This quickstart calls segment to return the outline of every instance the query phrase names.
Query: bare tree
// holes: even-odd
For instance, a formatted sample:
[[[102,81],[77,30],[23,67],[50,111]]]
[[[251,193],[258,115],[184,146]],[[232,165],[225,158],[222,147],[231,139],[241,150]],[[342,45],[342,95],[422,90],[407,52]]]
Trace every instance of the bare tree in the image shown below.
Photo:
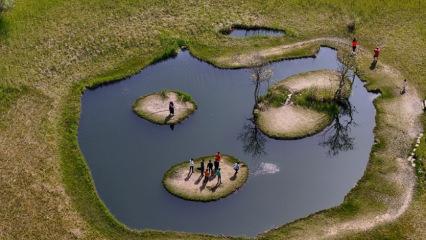
[[[259,55],[255,55],[252,60],[250,64],[252,67],[250,68],[251,78],[255,86],[254,93],[255,103],[255,107],[256,107],[259,101],[260,89],[261,84],[265,82],[267,82],[269,88],[269,82],[272,76],[272,70],[269,64],[263,57]]]
[[[355,58],[353,54],[343,53],[343,54],[340,58],[340,62],[341,62],[337,70],[339,77],[339,84],[334,96],[334,100],[337,102],[341,102],[345,100],[344,93],[345,86],[352,73],[352,78],[351,85],[351,87],[355,79],[355,75],[357,71]]]

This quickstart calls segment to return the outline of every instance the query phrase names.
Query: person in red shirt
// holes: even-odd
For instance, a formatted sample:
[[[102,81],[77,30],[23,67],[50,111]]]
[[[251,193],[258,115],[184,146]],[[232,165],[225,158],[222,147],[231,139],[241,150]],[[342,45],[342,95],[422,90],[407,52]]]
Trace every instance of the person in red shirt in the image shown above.
[[[373,58],[376,62],[377,61],[381,50],[379,47],[376,47],[374,50],[374,54]]]
[[[219,167],[221,158],[221,153],[219,152],[217,152],[215,156],[214,167],[214,171],[216,172]]]
[[[355,53],[356,51],[356,50],[358,43],[356,39],[357,38],[353,38],[352,43],[352,52]]]

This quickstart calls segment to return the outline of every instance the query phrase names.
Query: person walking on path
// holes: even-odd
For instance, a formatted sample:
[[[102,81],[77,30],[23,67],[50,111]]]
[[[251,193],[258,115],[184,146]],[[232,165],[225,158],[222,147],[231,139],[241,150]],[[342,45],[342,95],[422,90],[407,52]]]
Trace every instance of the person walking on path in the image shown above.
[[[214,167],[215,173],[219,167],[221,158],[221,156],[220,152],[217,152],[215,156]]]
[[[215,173],[217,177],[218,181],[217,180],[217,184],[220,184],[221,182],[221,168],[218,168],[216,172]]]
[[[191,175],[194,171],[194,163],[193,158],[190,158],[189,163],[189,172]]]
[[[169,114],[170,116],[174,116],[175,109],[173,101],[170,101],[169,104]]]
[[[378,60],[380,53],[381,49],[378,47],[377,46],[374,50],[373,60],[375,61],[379,61]]]
[[[407,81],[408,80],[404,79],[401,91],[400,95],[401,94],[402,95],[406,93],[407,85]]]
[[[207,165],[207,169],[209,173],[213,173],[213,163],[211,161],[210,159]]]
[[[235,162],[237,163],[234,163],[233,168],[235,172],[234,175],[238,175],[237,174],[240,168],[239,162]]]
[[[358,47],[358,43],[356,39],[357,38],[353,38],[352,43],[352,53],[355,53],[356,51],[357,45]]]

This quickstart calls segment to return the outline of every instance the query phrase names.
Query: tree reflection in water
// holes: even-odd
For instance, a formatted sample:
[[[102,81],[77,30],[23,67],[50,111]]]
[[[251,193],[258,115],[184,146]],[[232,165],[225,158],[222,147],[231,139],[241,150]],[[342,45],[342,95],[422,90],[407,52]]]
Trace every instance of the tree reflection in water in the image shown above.
[[[356,125],[353,118],[353,113],[355,109],[348,100],[346,100],[339,103],[340,110],[334,117],[333,124],[325,130],[323,134],[324,140],[319,144],[322,146],[328,148],[328,153],[330,156],[334,156],[338,155],[341,151],[345,151],[352,150],[354,145],[354,137],[351,137],[350,133],[351,131],[351,127]]]
[[[265,145],[267,141],[267,139],[263,133],[256,126],[254,118],[249,118],[246,123],[243,127],[242,131],[238,137],[238,139],[242,141],[243,145],[243,148],[244,152],[252,155],[252,157],[256,158],[266,154],[265,150]]]

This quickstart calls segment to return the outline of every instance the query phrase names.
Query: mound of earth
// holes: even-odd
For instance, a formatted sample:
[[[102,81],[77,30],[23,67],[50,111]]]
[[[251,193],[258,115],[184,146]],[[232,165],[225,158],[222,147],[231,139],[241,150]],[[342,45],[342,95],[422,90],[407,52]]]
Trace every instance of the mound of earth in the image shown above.
[[[147,120],[157,124],[162,124],[173,125],[181,122],[191,115],[195,111],[197,107],[196,103],[192,99],[192,97],[185,93],[177,91],[164,91],[155,93],[140,97],[136,101],[133,105],[133,111],[139,116]],[[174,115],[170,115],[169,110],[169,104],[171,101],[174,103],[174,107],[175,111]]]
[[[311,99],[319,104],[326,102],[331,102],[335,92],[338,88],[339,84],[339,75],[336,71],[326,70],[320,70],[299,74],[280,81],[272,86],[265,98],[260,103],[255,112],[256,116],[256,122],[260,130],[270,137],[281,139],[294,139],[301,138],[312,135],[321,131],[331,123],[332,119],[329,113],[322,111],[318,111],[311,107],[297,104],[301,101],[294,102],[291,100],[304,97]],[[276,95],[285,93],[289,93],[285,101],[281,101],[278,105],[276,101],[267,100],[270,99],[278,99]],[[350,93],[350,85],[346,84],[344,90],[344,94],[347,98]]]
[[[232,165],[239,160],[231,156],[224,155],[220,161],[221,175],[221,184],[219,184],[216,176],[206,178],[197,168],[200,166],[200,162],[204,160],[206,168],[209,160],[214,161],[214,156],[201,157],[195,160],[194,173],[189,174],[189,161],[178,164],[170,168],[164,175],[163,182],[164,187],[172,194],[186,200],[198,201],[202,201],[204,202],[217,200],[228,196],[240,188],[247,181],[249,170],[246,164],[240,161],[240,167],[239,171],[236,175]]]

